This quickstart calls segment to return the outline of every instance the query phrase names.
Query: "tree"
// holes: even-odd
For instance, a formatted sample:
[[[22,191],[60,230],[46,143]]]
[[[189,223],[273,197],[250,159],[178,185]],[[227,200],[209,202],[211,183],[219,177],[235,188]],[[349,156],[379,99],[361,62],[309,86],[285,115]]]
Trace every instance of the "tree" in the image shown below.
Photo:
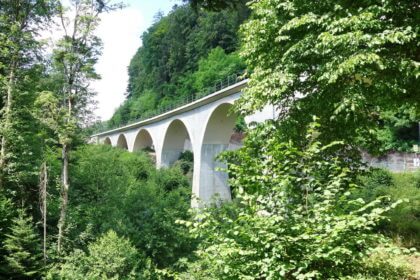
[[[0,36],[1,40],[0,47],[0,76],[2,96],[2,107],[0,113],[1,128],[0,159],[0,189],[4,184],[6,174],[14,162],[11,146],[14,141],[10,140],[16,137],[16,124],[21,116],[16,112],[22,107],[19,103],[20,95],[24,95],[25,90],[22,86],[17,84],[17,81],[29,77],[28,72],[34,68],[34,64],[38,59],[40,44],[36,39],[38,32],[44,28],[47,22],[54,13],[55,4],[55,0],[41,0],[37,1],[27,0],[22,1],[0,1]],[[11,161],[9,165],[7,161]]]
[[[285,1],[281,0],[253,1],[250,6],[253,11],[253,18],[242,26],[242,32],[244,39],[242,53],[251,71],[249,85],[238,106],[242,112],[248,113],[260,109],[267,104],[274,104],[281,112],[279,119],[283,123],[284,135],[295,140],[304,139],[304,127],[311,122],[313,114],[320,118],[322,141],[326,143],[338,139],[342,139],[351,144],[358,145],[365,140],[364,145],[374,151],[377,146],[375,131],[381,122],[381,114],[386,111],[395,111],[405,107],[414,107],[417,121],[419,117],[419,55],[417,43],[419,27],[417,23],[418,1],[389,0],[381,1],[326,1],[318,2],[302,0]]]
[[[194,9],[197,10],[200,8],[208,10],[219,11],[225,9],[231,9],[236,8],[245,1],[241,0],[182,0],[185,2],[189,2]]]
[[[46,161],[44,161],[41,166],[40,169],[40,173],[39,178],[40,176],[39,187],[39,199],[41,218],[42,222],[43,234],[43,254],[44,264],[46,261],[47,255],[46,251],[47,249],[47,197],[48,193],[47,189],[48,181],[48,167]]]
[[[199,92],[206,88],[214,86],[218,82],[225,80],[229,75],[235,74],[239,73],[244,70],[245,66],[240,58],[237,53],[232,53],[227,55],[223,49],[218,47],[209,52],[208,56],[200,60],[198,64],[198,69],[192,76],[194,83],[194,89]]]
[[[99,14],[104,11],[110,10],[121,6],[116,4],[112,5],[103,1],[75,0],[71,1],[72,13],[74,13],[74,18],[70,21],[66,16],[66,9],[61,5],[59,9],[60,18],[64,34],[63,38],[59,40],[53,54],[53,73],[61,90],[57,92],[58,100],[62,100],[60,112],[65,107],[65,112],[63,116],[52,117],[56,120],[60,119],[64,120],[59,132],[59,142],[62,148],[61,197],[60,218],[58,224],[58,233],[57,250],[61,253],[64,226],[65,226],[68,201],[68,194],[70,185],[69,180],[69,152],[74,141],[77,135],[78,130],[89,115],[89,111],[92,97],[94,93],[89,87],[91,81],[99,78],[95,71],[94,66],[100,54],[101,43],[99,38],[94,33],[99,21]]]
[[[8,273],[8,269],[7,262],[5,258],[7,252],[4,246],[4,241],[6,238],[6,234],[10,233],[10,229],[12,222],[12,218],[16,216],[16,215],[12,201],[4,196],[4,191],[1,191],[0,194],[0,275]]]
[[[7,262],[9,271],[8,273],[11,279],[28,279],[26,278],[36,279],[41,276],[43,267],[42,264],[42,256],[40,244],[41,244],[38,234],[35,230],[31,217],[27,216],[23,209],[18,211],[18,216],[12,220],[12,224],[10,228],[10,233],[6,234],[6,238],[4,244],[5,251],[7,252],[5,258]]]
[[[244,41],[242,53],[250,69],[251,75],[249,86],[236,107],[245,115],[255,112],[270,104],[275,105],[281,114],[278,119],[265,122],[248,131],[247,139],[242,148],[223,157],[227,162],[230,184],[236,198],[233,203],[197,211],[196,218],[185,223],[201,241],[197,253],[198,261],[190,264],[188,273],[181,275],[181,279],[397,279],[407,277],[407,270],[392,263],[392,255],[388,251],[377,253],[382,248],[389,248],[390,241],[374,231],[386,212],[401,202],[392,203],[387,197],[380,197],[368,203],[362,199],[351,197],[352,192],[359,187],[358,177],[365,172],[353,147],[370,138],[363,134],[374,128],[382,112],[413,106],[418,114],[419,97],[417,89],[418,65],[416,11],[418,3],[402,1],[331,1],[316,2],[303,0],[263,0],[251,2],[252,18],[242,26]],[[318,123],[313,123],[314,115],[319,116]]]
[[[384,197],[376,199],[367,204],[363,199],[350,198],[351,191],[358,188],[357,178],[360,171],[357,161],[351,161],[344,157],[330,154],[343,144],[338,142],[323,146],[317,141],[318,133],[314,127],[310,128],[305,147],[298,146],[291,142],[281,142],[282,134],[275,125],[262,125],[250,131],[243,149],[226,155],[231,185],[236,195],[234,203],[199,210],[193,222],[186,222],[190,227],[193,234],[202,241],[197,252],[198,262],[189,265],[190,269],[180,279],[358,279],[363,276],[369,279],[402,279],[409,272],[401,267],[392,263],[389,253],[384,253],[390,259],[371,264],[370,259],[380,247],[388,248],[388,240],[374,231],[376,225],[385,218],[384,213],[396,206],[399,202],[391,203]]]

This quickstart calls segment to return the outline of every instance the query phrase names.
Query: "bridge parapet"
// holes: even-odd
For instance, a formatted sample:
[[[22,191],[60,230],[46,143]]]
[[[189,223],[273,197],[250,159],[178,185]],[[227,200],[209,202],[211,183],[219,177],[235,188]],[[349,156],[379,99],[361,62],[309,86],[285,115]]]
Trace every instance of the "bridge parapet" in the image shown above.
[[[236,85],[241,82],[247,80],[246,72],[240,72],[235,74],[230,75],[222,80],[217,81],[212,87],[209,87],[197,93],[191,94],[185,97],[185,98],[178,102],[164,107],[160,107],[155,110],[143,115],[139,118],[116,126],[109,126],[105,128],[102,128],[94,134],[98,134],[121,127],[127,126],[158,116],[174,110],[194,102],[201,99],[205,97],[221,91],[229,87]]]

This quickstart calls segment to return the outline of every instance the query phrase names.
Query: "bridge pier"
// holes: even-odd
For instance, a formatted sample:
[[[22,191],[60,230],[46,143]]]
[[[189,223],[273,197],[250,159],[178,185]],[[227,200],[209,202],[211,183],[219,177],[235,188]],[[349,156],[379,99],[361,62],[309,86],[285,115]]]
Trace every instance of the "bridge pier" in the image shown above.
[[[213,108],[207,116],[201,138],[202,139],[195,150],[198,156],[195,156],[194,172],[193,189],[193,193],[200,201],[191,201],[194,207],[211,202],[213,197],[218,200],[231,200],[231,192],[228,183],[228,174],[218,169],[226,167],[220,161],[216,160],[217,156],[222,152],[230,148],[230,143],[231,137],[234,132],[235,125],[238,115],[231,112],[232,104],[227,102],[219,104]]]
[[[231,193],[230,188],[228,184],[228,177],[227,173],[219,170],[221,168],[226,168],[225,164],[215,159],[222,152],[228,149],[228,145],[224,144],[203,144],[201,150],[200,170],[198,170],[199,180],[199,191],[198,195],[200,199],[204,202],[210,202],[215,194],[216,195],[215,199],[226,200],[231,200]]]
[[[184,149],[170,149],[172,150],[167,149],[162,152],[161,165],[160,167],[169,167],[175,163],[179,158],[182,152],[184,152]]]

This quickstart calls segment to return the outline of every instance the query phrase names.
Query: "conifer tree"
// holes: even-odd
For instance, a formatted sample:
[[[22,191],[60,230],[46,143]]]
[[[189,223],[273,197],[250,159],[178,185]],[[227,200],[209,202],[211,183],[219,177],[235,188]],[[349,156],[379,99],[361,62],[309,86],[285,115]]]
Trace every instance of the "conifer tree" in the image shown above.
[[[23,279],[27,278],[34,279],[38,278],[41,274],[42,268],[42,256],[39,237],[34,228],[32,217],[28,216],[23,209],[18,211],[18,216],[12,220],[12,224],[10,228],[10,233],[6,234],[6,238],[4,242],[4,247],[7,255],[5,257],[7,263],[9,276],[13,279]]]
[[[4,247],[4,240],[6,239],[6,235],[9,231],[10,226],[11,224],[11,220],[12,218],[15,214],[11,200],[7,198],[4,196],[4,192],[0,192],[0,275],[4,275],[7,271],[7,267],[5,258],[6,252],[5,248]]]

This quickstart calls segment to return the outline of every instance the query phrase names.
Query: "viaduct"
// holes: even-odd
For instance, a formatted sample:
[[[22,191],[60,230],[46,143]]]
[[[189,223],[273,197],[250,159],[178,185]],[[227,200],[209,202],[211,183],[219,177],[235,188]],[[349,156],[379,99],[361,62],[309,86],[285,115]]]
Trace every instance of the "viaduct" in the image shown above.
[[[155,149],[157,169],[167,167],[175,162],[183,151],[188,150],[193,151],[194,157],[192,191],[194,196],[204,203],[209,202],[216,193],[221,199],[228,200],[232,197],[227,181],[227,174],[217,169],[223,165],[215,159],[218,154],[225,150],[238,148],[241,144],[234,132],[237,116],[231,109],[235,100],[239,98],[243,89],[247,84],[247,79],[233,84],[187,104],[153,117],[111,130],[99,133],[91,136],[91,143],[110,145],[133,152],[148,148]],[[268,106],[260,112],[245,117],[245,123],[265,121],[274,117],[275,111],[272,106]],[[192,201],[193,206],[197,206],[196,202]]]

